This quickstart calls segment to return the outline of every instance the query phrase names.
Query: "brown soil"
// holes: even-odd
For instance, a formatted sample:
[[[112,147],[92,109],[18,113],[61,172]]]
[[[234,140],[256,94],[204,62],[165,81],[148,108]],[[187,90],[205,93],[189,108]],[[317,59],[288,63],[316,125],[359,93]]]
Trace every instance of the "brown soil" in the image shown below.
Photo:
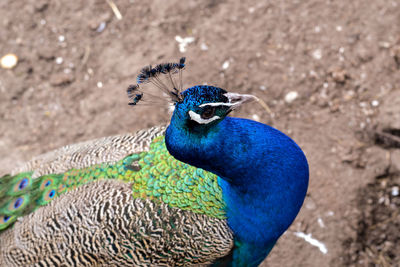
[[[123,18],[118,20],[105,0],[67,1],[33,0],[0,2],[0,56],[14,52],[19,58],[19,64],[12,70],[0,69],[0,173],[5,173],[33,156],[70,143],[141,129],[168,121],[169,115],[164,107],[156,105],[140,108],[128,107],[125,90],[142,66],[176,59],[186,55],[188,63],[184,76],[185,86],[203,83],[212,84],[236,92],[256,94],[271,106],[273,117],[257,106],[248,106],[233,115],[256,119],[272,125],[293,137],[304,150],[308,158],[311,172],[309,192],[303,209],[291,228],[280,240],[263,266],[400,266],[400,214],[400,197],[397,193],[400,182],[400,47],[400,4],[397,0],[354,1],[256,1],[250,0],[162,1],[114,0]],[[326,246],[326,254],[296,235],[296,231],[309,234]],[[176,36],[195,38],[184,53],[179,52]],[[285,102],[285,95],[294,90],[299,96],[291,103]]]

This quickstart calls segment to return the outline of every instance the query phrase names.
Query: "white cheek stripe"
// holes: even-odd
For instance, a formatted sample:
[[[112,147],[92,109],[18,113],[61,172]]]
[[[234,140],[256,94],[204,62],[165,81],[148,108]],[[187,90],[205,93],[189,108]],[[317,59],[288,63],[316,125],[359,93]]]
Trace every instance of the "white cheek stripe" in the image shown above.
[[[200,124],[207,124],[213,121],[220,119],[220,117],[219,116],[215,116],[209,119],[202,119],[200,115],[196,113],[191,110],[188,113],[191,119],[195,121]]]
[[[198,106],[201,108],[207,106],[232,106],[236,104],[234,103],[230,103],[218,102],[216,103],[205,103]]]

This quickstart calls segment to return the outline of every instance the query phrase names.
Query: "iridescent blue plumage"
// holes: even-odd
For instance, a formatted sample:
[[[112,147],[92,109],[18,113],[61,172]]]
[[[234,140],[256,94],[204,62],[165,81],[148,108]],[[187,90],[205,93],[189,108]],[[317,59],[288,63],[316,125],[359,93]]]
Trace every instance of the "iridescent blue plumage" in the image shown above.
[[[233,254],[232,266],[257,266],[268,254],[277,240],[290,225],[299,211],[305,197],[308,185],[308,166],[307,161],[302,151],[293,140],[274,128],[257,122],[243,119],[225,117],[232,107],[247,101],[245,95],[227,94],[225,90],[210,86],[195,86],[182,93],[184,99],[182,103],[177,104],[169,126],[166,133],[166,144],[169,151],[174,157],[189,164],[217,174],[226,204],[227,218],[228,223],[235,235],[235,247]],[[211,106],[215,108],[213,115],[218,117],[209,123],[204,123],[205,119],[201,120],[201,115],[205,108]],[[219,105],[203,105],[207,103],[219,103]],[[199,117],[190,114],[194,111]]]

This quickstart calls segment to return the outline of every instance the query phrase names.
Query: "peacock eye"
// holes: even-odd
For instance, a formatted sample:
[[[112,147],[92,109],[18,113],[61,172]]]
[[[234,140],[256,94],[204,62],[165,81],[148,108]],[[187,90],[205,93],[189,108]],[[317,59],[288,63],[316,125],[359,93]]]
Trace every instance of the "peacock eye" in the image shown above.
[[[208,119],[212,118],[215,114],[215,107],[211,106],[206,106],[203,110],[201,114],[201,118],[204,119]]]

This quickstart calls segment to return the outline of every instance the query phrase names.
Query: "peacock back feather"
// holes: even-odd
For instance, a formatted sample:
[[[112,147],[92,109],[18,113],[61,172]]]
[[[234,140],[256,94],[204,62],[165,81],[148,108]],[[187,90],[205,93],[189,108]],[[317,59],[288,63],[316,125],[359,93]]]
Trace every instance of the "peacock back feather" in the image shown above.
[[[152,140],[148,151],[129,155],[114,163],[102,163],[80,169],[72,169],[60,174],[54,174],[44,175],[36,178],[32,177],[33,172],[20,173],[14,176],[6,175],[0,179],[0,219],[0,230],[4,230],[15,222],[17,218],[31,213],[39,207],[47,204],[55,198],[82,185],[99,180],[110,179],[120,180],[132,184],[132,194],[134,198],[149,199],[156,202],[164,202],[170,206],[221,219],[225,219],[224,203],[222,199],[222,193],[217,181],[217,176],[211,173],[184,163],[173,158],[168,152],[165,146],[164,136],[159,136]]]
[[[9,266],[42,264],[51,266],[67,262],[70,265],[84,265],[109,266],[113,264],[143,266],[153,265],[162,266],[196,264],[210,262],[229,253],[233,246],[233,235],[226,223],[226,216],[224,203],[216,175],[177,160],[170,155],[165,146],[164,127],[140,131],[135,134],[85,142],[85,146],[71,146],[62,148],[44,156],[40,156],[19,169],[30,171],[1,177],[1,215],[3,219],[0,230],[0,266]],[[102,162],[103,155],[92,151],[103,151],[108,149],[123,157],[112,162]],[[56,174],[46,174],[51,170],[64,170],[66,166],[81,166]],[[126,140],[140,145],[126,150]],[[78,258],[69,255],[68,247],[82,256]],[[15,202],[19,202],[20,197],[25,200],[16,209],[12,209]],[[60,157],[71,159],[62,164],[58,164]],[[64,244],[61,248],[57,244]]]

